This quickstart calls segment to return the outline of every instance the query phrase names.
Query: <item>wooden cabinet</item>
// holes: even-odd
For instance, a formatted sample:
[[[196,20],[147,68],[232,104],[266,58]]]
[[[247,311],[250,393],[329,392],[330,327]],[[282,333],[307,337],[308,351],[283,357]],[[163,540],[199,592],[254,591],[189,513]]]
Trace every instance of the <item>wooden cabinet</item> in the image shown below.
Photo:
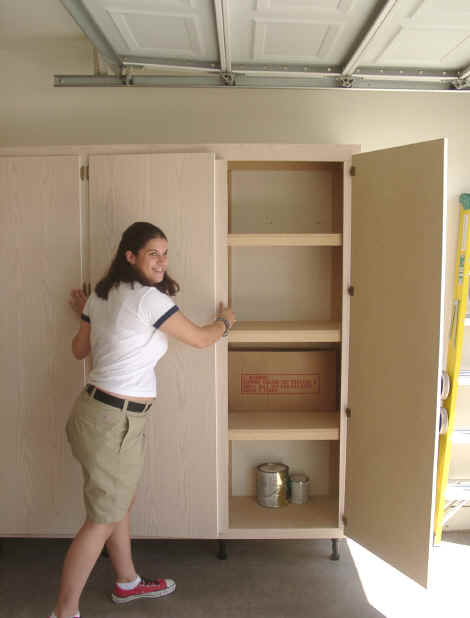
[[[343,161],[263,161],[229,161],[228,228],[230,299],[239,319],[229,337],[229,360],[242,350],[244,367],[230,372],[229,421],[230,456],[229,517],[224,534],[227,538],[326,538],[342,536],[339,500],[339,471],[342,465],[339,458],[341,379],[318,385],[319,389],[333,389],[328,410],[304,404],[308,390],[294,397],[295,388],[278,386],[279,381],[308,374],[308,363],[302,360],[309,350],[330,350],[335,352],[336,365],[328,369],[335,376],[340,373],[341,359],[343,220],[343,199],[345,178]],[[255,466],[268,461],[280,462],[289,465],[290,471],[308,473],[311,496],[308,504],[276,509],[263,508],[256,501]],[[271,401],[251,410],[241,405],[236,390],[250,392],[239,384],[244,376],[254,376],[258,383],[251,398],[254,407],[267,391]],[[344,160],[351,159],[352,149],[345,148],[342,154]],[[297,359],[297,364],[289,366],[283,358]],[[284,356],[295,349],[297,355]]]
[[[81,473],[69,455],[63,428],[73,401],[83,382],[84,377],[83,364],[74,360],[71,351],[71,334],[76,330],[77,320],[67,305],[68,287],[80,284],[82,257],[80,215],[80,158],[76,155],[50,157],[34,156],[0,157],[0,217],[2,286],[1,337],[1,364],[2,394],[0,444],[2,506],[0,510],[0,535],[28,536],[54,533],[58,535],[68,534],[79,525],[81,508]]]
[[[62,465],[59,475],[71,485],[59,495],[68,509],[80,483],[62,433],[68,408],[85,377],[71,355],[49,370],[43,361],[69,341],[77,324],[66,305],[68,288],[79,283],[80,274],[94,286],[111,259],[123,230],[133,221],[148,220],[161,227],[169,237],[171,275],[183,286],[177,302],[189,317],[202,324],[214,319],[218,301],[232,302],[238,321],[228,338],[201,352],[174,342],[157,371],[159,394],[148,436],[148,456],[133,518],[133,533],[139,537],[247,539],[252,538],[338,538],[350,536],[419,582],[426,584],[431,534],[442,339],[445,143],[444,139],[381,152],[357,154],[358,147],[264,144],[229,144],[92,147],[38,149],[36,161],[51,168],[50,176],[60,178],[66,194],[56,198],[72,212],[53,213],[45,181],[19,201],[18,195],[35,182],[34,172],[26,170],[20,184],[8,166],[18,165],[26,150],[0,152],[1,185],[10,187],[2,212],[10,226],[5,234],[3,267],[10,273],[8,295],[12,316],[3,324],[12,352],[5,356],[10,371],[3,374],[9,402],[6,415],[10,439],[1,452],[18,463],[15,480],[3,479],[1,491],[13,496],[0,519],[0,535],[56,535],[73,532],[71,525],[58,525],[50,499],[55,475],[32,476],[29,458],[37,452],[44,470]],[[233,409],[229,386],[230,354],[260,350],[333,350],[337,357],[334,409]],[[268,510],[255,502],[253,479],[255,464],[275,458],[310,473],[312,495],[308,504]],[[39,289],[44,262],[60,238],[69,239],[54,264],[54,310],[64,325],[59,338],[43,340],[31,366],[26,360],[25,332],[43,332],[49,322],[47,285]],[[42,227],[20,213],[32,203],[40,221],[53,222],[55,234],[43,235],[35,263],[27,267],[16,248]],[[32,393],[26,408],[21,394],[30,379],[50,398],[52,385],[60,382],[56,406],[43,416]],[[33,318],[24,310],[14,313],[31,282],[38,295]],[[41,514],[26,521],[16,516],[24,499]],[[56,445],[52,451],[28,431],[37,425]],[[58,167],[62,160],[71,162],[74,176],[68,182]],[[78,165],[87,160],[89,181],[79,181]],[[80,238],[79,203],[83,230]]]
[[[89,157],[90,231],[90,278],[93,287],[102,276],[117,248],[122,233],[133,221],[149,221],[162,228],[169,240],[169,273],[182,286],[176,302],[186,314],[200,324],[213,320],[216,297],[214,272],[215,266],[215,167],[213,154],[191,154],[103,155]],[[157,376],[158,397],[152,409],[152,421],[147,433],[148,454],[133,519],[133,533],[142,537],[216,538],[217,534],[217,470],[216,451],[215,346],[200,351],[172,340],[168,353],[158,365]]]

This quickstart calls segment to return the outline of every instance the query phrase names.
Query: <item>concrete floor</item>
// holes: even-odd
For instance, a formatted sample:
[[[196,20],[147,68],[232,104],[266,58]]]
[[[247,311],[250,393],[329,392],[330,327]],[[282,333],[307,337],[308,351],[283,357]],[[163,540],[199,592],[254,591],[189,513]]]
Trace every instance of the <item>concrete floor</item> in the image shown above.
[[[331,541],[227,541],[228,559],[222,562],[216,558],[217,546],[216,541],[133,541],[134,558],[139,572],[148,577],[171,577],[177,581],[177,592],[160,600],[143,599],[127,605],[117,606],[110,601],[110,593],[113,586],[113,575],[109,559],[101,557],[94,569],[83,594],[80,609],[83,618],[107,618],[119,616],[129,618],[300,618],[371,618],[408,616],[407,606],[414,618],[429,616],[428,603],[420,586],[416,597],[382,613],[369,604],[347,544],[343,541],[339,543],[341,557],[339,561],[330,561]],[[3,539],[1,543],[0,564],[0,618],[46,618],[54,605],[63,559],[70,540]],[[448,574],[455,560],[449,551],[470,551],[470,533],[447,533],[438,554],[442,569]],[[375,607],[392,607],[383,603],[384,595],[394,599],[400,596],[386,584],[387,592],[381,595]],[[429,608],[435,606],[435,600],[430,598]],[[368,588],[367,576],[363,580]]]
[[[137,617],[170,618],[287,618],[299,617],[340,618],[378,618],[382,615],[369,605],[365,597],[346,544],[340,541],[341,560],[330,561],[331,542],[327,541],[227,541],[228,559],[224,561],[216,559],[217,543],[213,541],[193,541],[133,541],[134,559],[139,572],[148,577],[172,577],[178,582],[176,592],[162,599],[144,599],[122,606],[115,606],[109,598],[113,584],[113,575],[109,559],[100,558],[88,582],[82,597],[80,609],[83,618]],[[46,618],[54,606],[63,558],[69,544],[69,540],[3,539],[0,560],[0,618]]]

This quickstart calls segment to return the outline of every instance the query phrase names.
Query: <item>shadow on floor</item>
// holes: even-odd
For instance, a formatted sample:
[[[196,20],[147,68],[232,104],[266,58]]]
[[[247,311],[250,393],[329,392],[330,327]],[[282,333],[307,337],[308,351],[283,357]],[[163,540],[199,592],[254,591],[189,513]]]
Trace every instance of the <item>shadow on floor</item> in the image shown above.
[[[381,614],[368,604],[346,543],[339,541],[340,561],[330,561],[331,542],[326,540],[306,541],[299,540],[277,541],[227,541],[228,560],[223,561],[216,558],[218,546],[217,541],[181,540],[135,540],[132,545],[138,573],[151,578],[170,577],[177,581],[176,593],[162,599],[137,601],[126,606],[116,606],[109,600],[113,582],[113,573],[109,559],[100,557],[83,592],[80,609],[83,618],[107,618],[112,616],[168,618],[304,618],[382,618]],[[19,618],[46,618],[54,605],[63,559],[70,541],[62,539],[3,539],[0,560],[0,593],[3,616]]]
[[[465,545],[470,546],[470,531],[445,531],[442,536],[442,540],[446,542],[455,543],[461,545]]]

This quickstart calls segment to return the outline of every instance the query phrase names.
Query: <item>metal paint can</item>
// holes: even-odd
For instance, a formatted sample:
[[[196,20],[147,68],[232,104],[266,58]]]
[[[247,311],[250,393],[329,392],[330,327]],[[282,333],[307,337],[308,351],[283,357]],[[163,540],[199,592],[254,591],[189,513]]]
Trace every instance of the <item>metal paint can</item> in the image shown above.
[[[308,502],[309,498],[309,478],[304,474],[292,474],[289,479],[290,483],[290,502],[297,504],[304,504]]]
[[[257,503],[262,506],[270,508],[279,508],[288,504],[287,496],[288,466],[281,463],[264,463],[256,467],[256,487]]]

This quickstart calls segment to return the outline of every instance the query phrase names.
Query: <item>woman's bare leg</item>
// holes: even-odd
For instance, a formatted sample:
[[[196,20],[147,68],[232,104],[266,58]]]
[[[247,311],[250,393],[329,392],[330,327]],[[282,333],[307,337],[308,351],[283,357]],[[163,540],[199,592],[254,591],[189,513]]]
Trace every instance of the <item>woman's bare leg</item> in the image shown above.
[[[78,611],[79,599],[86,582],[100,554],[106,541],[111,535],[116,524],[97,524],[87,519],[75,538],[68,550],[64,563],[61,579],[58,600],[54,612],[57,618],[70,618]]]
[[[130,511],[133,505],[135,499],[135,495],[131,502],[128,512],[120,522],[116,524],[112,533],[108,539],[106,545],[116,576],[116,581],[121,583],[134,581],[137,575],[132,558],[129,525]]]

